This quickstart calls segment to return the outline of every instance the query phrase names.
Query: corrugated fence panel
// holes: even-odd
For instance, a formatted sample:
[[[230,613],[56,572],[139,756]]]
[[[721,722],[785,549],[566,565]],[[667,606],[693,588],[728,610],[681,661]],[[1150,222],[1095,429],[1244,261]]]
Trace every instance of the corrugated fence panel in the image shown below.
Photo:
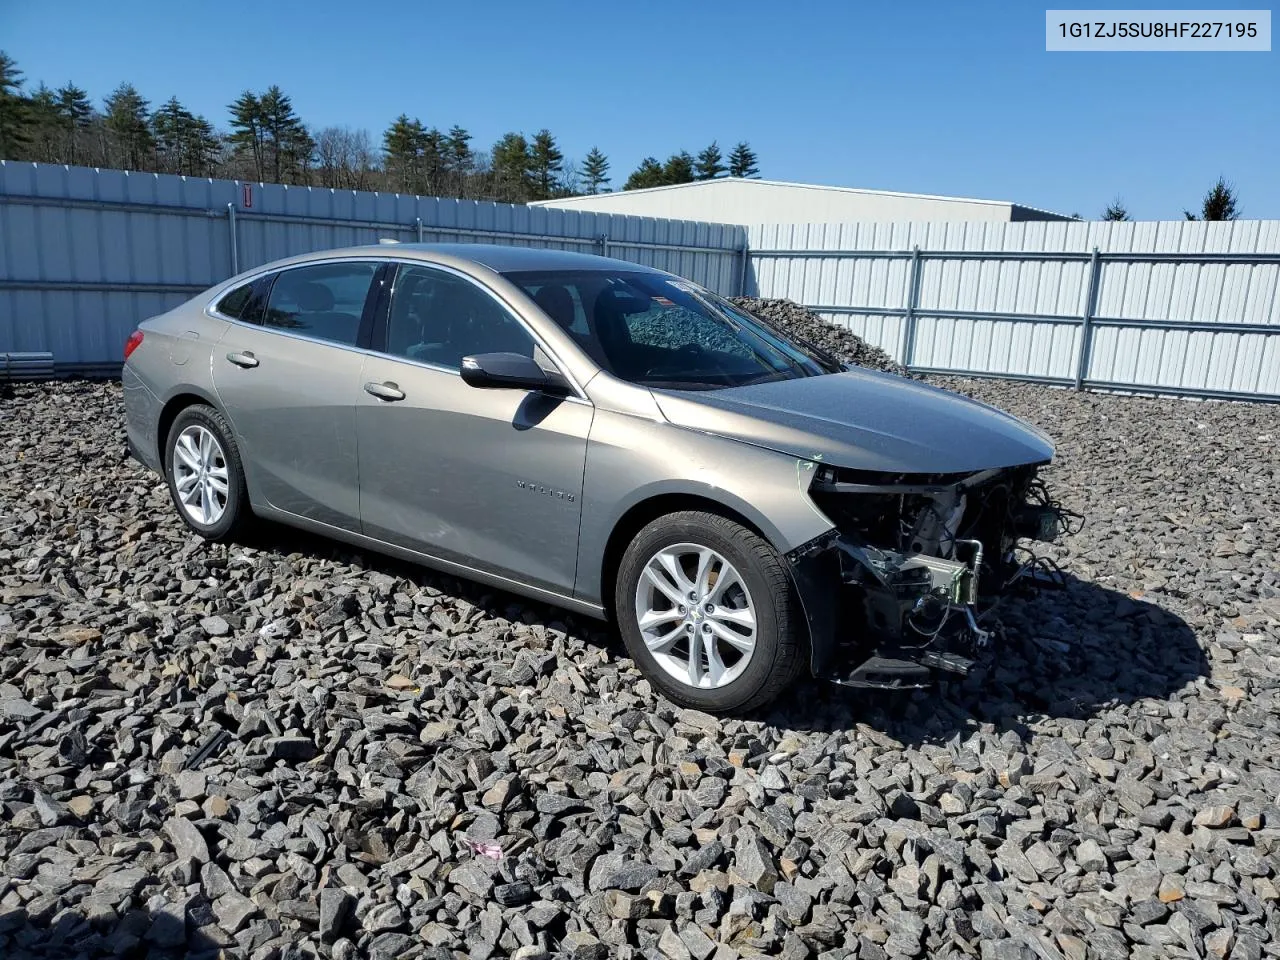
[[[546,209],[486,202],[262,184],[0,161],[0,352],[52,351],[59,369],[107,370],[118,365],[124,340],[139,320],[165,311],[234,273],[231,210],[235,209],[235,258],[239,272],[303,252],[372,243],[381,239],[507,243],[598,253],[671,271],[726,295],[739,292],[747,232],[740,226]]]
[[[749,229],[751,291],[763,297],[788,297],[853,330],[916,368],[1194,395],[1280,398],[1280,221],[1105,223],[1106,222],[949,222],[885,224],[761,225]]]
[[[447,199],[257,184],[0,161],[0,351],[51,351],[62,369],[106,369],[118,363],[120,346],[137,320],[163,311],[234,273],[263,263],[302,252],[376,242],[380,239],[509,243],[597,253],[665,269],[727,294],[746,291],[798,300],[917,368],[1200,395],[1280,397],[1280,221],[1106,223],[1098,222],[941,222],[760,225],[752,228]]]
[[[1113,382],[1149,384],[1181,390],[1250,394],[1280,394],[1280,366],[1276,365],[1280,331],[1280,304],[1276,292],[1280,277],[1280,265],[1273,263],[1227,262],[1195,260],[1200,254],[1235,254],[1272,253],[1280,249],[1280,221],[1239,221],[1230,223],[1120,224],[1099,247],[1105,252],[1160,252],[1187,258],[1179,261],[1154,263],[1106,261],[1101,269],[1096,317],[1105,324],[1095,331],[1087,378]],[[1274,334],[1232,330],[1215,332],[1214,325],[1256,325],[1276,330]],[[1164,329],[1164,322],[1204,325],[1210,329]],[[1133,320],[1129,325],[1112,325],[1114,320]]]

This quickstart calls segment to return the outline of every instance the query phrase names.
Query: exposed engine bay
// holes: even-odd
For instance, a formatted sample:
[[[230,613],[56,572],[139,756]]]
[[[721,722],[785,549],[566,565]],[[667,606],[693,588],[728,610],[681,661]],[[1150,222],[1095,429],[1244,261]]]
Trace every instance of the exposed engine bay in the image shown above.
[[[1049,559],[1035,556],[1026,541],[1054,541],[1082,520],[1052,499],[1036,464],[957,475],[885,474],[818,466],[809,495],[837,529],[789,555],[812,632],[831,631],[833,645],[814,644],[814,673],[851,686],[888,688],[921,687],[931,682],[933,669],[963,674],[992,647],[993,635],[984,617],[998,598],[1018,584],[1060,586],[1063,574]],[[823,585],[831,598],[820,596]]]

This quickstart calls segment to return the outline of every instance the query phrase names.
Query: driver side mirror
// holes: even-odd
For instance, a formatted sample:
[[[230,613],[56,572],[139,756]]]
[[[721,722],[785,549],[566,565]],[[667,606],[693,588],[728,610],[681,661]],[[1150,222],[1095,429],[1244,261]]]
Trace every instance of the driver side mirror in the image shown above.
[[[460,373],[463,381],[471,386],[479,388],[503,388],[541,391],[556,394],[568,394],[571,387],[561,374],[545,370],[533,359],[518,353],[504,352],[495,352],[462,357]]]

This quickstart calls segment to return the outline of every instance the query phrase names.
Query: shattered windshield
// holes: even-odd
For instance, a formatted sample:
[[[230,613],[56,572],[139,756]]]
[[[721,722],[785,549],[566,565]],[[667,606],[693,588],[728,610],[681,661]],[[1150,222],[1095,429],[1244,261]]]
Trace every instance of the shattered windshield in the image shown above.
[[[642,385],[675,389],[711,389],[819,375],[840,369],[835,362],[795,343],[775,329],[697,285],[676,278],[641,272],[577,271],[511,272],[506,277],[520,287],[604,369],[623,380]]]

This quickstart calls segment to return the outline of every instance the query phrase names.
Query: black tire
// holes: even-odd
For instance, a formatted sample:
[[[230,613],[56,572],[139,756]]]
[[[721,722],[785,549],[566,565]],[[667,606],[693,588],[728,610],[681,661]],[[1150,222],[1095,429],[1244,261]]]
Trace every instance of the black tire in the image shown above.
[[[227,543],[243,533],[252,515],[241,459],[232,429],[220,412],[210,405],[196,404],[183,409],[174,420],[165,439],[163,463],[170,495],[179,516],[189,528],[207,540]],[[212,523],[203,523],[188,513],[178,493],[175,465],[175,446],[183,431],[194,425],[202,426],[212,434],[221,448],[227,475],[227,490],[225,506],[220,516]]]
[[[616,578],[614,610],[619,630],[629,653],[649,680],[668,699],[678,705],[718,714],[750,711],[774,700],[802,671],[807,653],[806,632],[801,608],[780,556],[765,539],[731,519],[707,512],[680,511],[656,519],[643,528],[624,552]],[[664,548],[686,543],[709,547],[733,565],[748,589],[756,615],[755,647],[739,676],[720,687],[700,688],[672,677],[645,645],[636,610],[637,589],[648,561]]]

